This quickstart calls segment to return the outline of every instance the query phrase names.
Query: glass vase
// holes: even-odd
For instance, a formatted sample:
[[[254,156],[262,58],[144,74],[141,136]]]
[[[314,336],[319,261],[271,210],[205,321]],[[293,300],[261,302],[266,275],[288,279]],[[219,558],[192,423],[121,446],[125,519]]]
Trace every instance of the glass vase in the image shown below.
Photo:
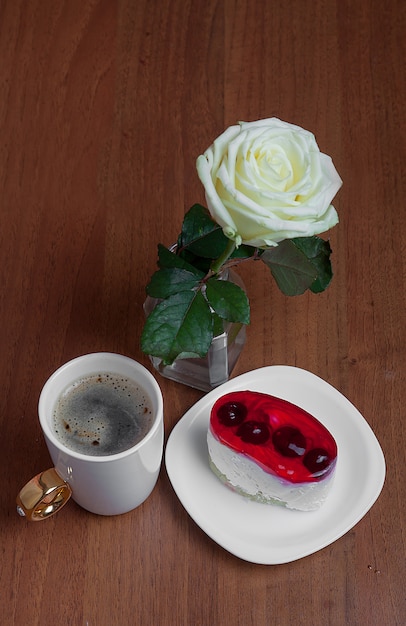
[[[240,355],[246,341],[246,328],[244,324],[232,322],[224,322],[224,329],[223,333],[213,338],[208,352],[205,357],[188,358],[175,360],[172,365],[164,365],[159,357],[149,356],[152,364],[156,371],[164,377],[200,390],[207,392],[219,386],[228,380]],[[220,277],[236,284],[245,291],[245,285],[238,274],[229,269]],[[159,300],[148,296],[143,307],[147,317],[159,302]]]

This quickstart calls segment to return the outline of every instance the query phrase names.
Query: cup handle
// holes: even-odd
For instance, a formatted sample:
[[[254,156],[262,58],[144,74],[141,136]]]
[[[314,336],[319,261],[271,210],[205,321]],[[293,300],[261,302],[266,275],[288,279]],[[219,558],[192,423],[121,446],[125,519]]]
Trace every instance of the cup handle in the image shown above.
[[[48,518],[55,514],[64,506],[71,496],[72,492],[70,487],[67,482],[63,480],[54,468],[52,468],[40,473],[33,478],[22,488],[17,497],[17,511],[19,515],[30,521],[40,521]]]

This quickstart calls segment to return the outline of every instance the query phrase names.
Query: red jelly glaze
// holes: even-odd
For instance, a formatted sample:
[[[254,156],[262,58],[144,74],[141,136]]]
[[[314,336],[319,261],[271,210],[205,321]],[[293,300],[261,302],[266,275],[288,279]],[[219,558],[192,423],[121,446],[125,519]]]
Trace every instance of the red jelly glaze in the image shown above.
[[[315,418],[303,409],[285,400],[266,394],[250,391],[237,391],[225,395],[217,400],[211,411],[210,428],[213,435],[222,443],[241,454],[245,455],[259,464],[264,471],[278,476],[292,483],[318,482],[331,473],[335,465],[337,456],[337,445],[329,431]],[[231,403],[233,417],[238,411],[239,419],[227,419],[227,403]],[[268,431],[268,437],[258,436],[259,431]],[[303,436],[306,444],[303,450]],[[290,446],[289,436],[292,440]],[[300,436],[296,433],[300,430]]]

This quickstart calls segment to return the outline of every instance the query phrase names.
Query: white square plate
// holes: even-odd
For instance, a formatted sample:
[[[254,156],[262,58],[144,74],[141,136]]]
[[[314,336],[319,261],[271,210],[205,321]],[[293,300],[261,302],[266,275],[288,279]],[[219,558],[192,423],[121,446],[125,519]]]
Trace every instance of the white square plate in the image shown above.
[[[385,460],[380,446],[372,430],[357,409],[335,388],[310,372],[290,366],[269,366],[238,376],[210,392],[193,406],[174,427],[167,442],[165,457],[168,475],[178,497],[189,514],[205,533],[221,546],[239,558],[258,564],[278,564],[293,561],[313,553],[336,541],[361,520],[379,496],[385,479]],[[303,408],[324,424],[335,438],[338,448],[336,472],[333,485],[326,501],[318,511],[308,512],[293,511],[281,507],[254,502],[232,491],[222,484],[209,468],[206,436],[212,407],[217,398],[232,391],[247,389],[271,394],[287,400]]]

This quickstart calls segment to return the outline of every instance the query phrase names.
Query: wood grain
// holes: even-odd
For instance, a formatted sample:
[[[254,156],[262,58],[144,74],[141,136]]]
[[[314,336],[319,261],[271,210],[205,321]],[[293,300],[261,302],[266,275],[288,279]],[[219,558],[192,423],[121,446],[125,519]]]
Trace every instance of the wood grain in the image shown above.
[[[401,625],[406,613],[405,580],[405,483],[406,226],[404,165],[406,161],[406,4],[401,0],[300,0],[265,2],[257,0],[0,0],[0,332],[1,508],[0,624],[188,626]],[[139,509],[118,518],[99,518],[70,503],[63,513],[41,524],[27,524],[15,514],[14,497],[24,482],[50,463],[37,418],[37,398],[48,375],[67,359],[89,351],[109,350],[127,354],[151,367],[139,347],[145,286],[155,267],[157,242],[171,244],[176,238],[186,208],[205,199],[195,171],[195,159],[229,125],[272,115],[314,131],[321,150],[330,154],[345,184],[335,200],[341,223],[330,234],[335,275],[330,288],[323,294],[290,299],[278,292],[265,267],[244,267],[241,271],[253,308],[247,344],[234,374],[271,364],[289,364],[307,369],[332,383],[357,406],[377,435],[387,460],[387,478],[381,497],[363,519],[340,540],[303,560],[279,566],[259,566],[236,559],[208,538],[188,516],[173,491],[163,466],[156,490]],[[200,392],[159,378],[164,397],[166,438],[185,411],[202,396]]]

